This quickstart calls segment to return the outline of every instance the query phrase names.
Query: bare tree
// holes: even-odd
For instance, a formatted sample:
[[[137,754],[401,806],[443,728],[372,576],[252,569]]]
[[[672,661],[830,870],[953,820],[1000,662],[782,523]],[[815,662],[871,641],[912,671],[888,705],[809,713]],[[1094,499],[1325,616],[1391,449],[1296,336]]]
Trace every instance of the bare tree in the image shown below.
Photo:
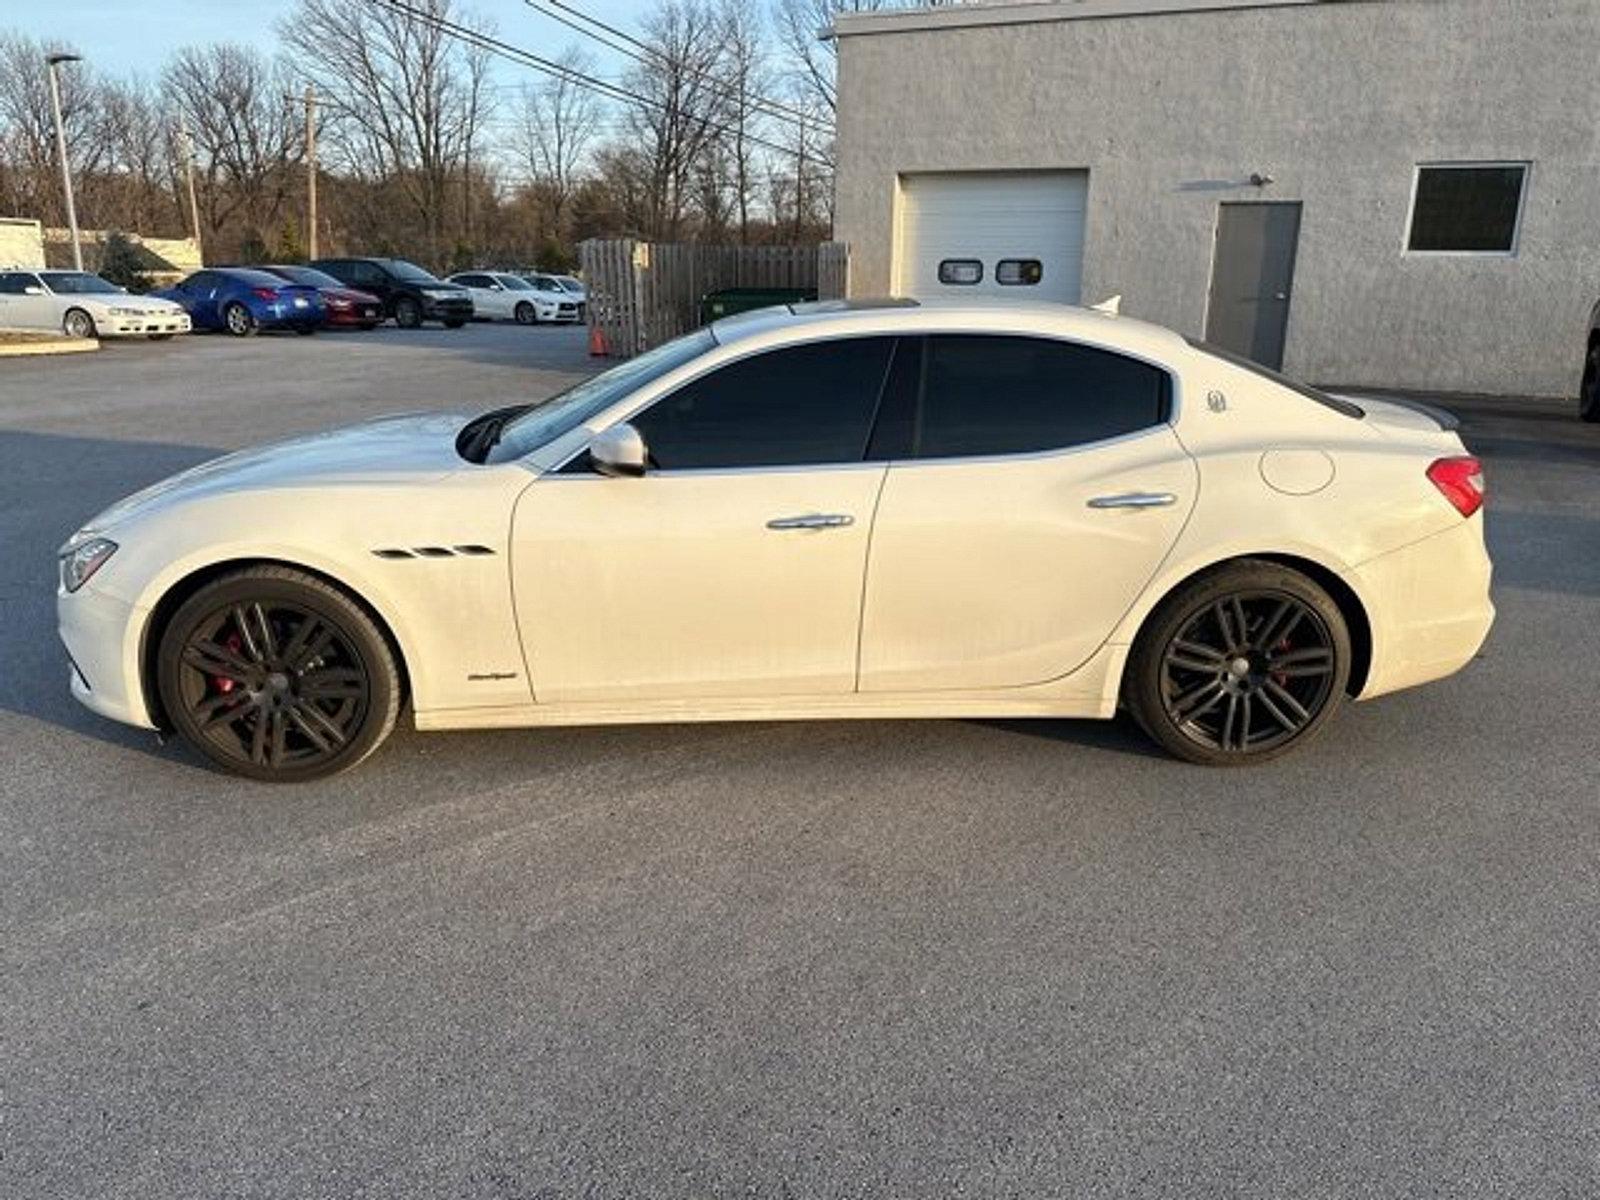
[[[46,54],[69,47],[16,35],[0,36],[0,156],[7,166],[0,180],[0,201],[9,212],[37,215],[49,225],[66,223],[58,172],[46,66]],[[74,172],[89,177],[104,167],[106,150],[99,100],[100,81],[87,64],[77,63],[59,71],[63,125]],[[91,197],[86,194],[81,204],[83,219],[93,221],[96,217]]]
[[[755,196],[759,143],[757,136],[766,103],[762,96],[769,84],[761,9],[740,0],[724,0],[721,14],[724,25],[724,75],[730,96],[728,126],[724,138],[729,178],[741,243],[749,242],[751,209]]]
[[[576,48],[570,48],[557,60],[564,73],[548,77],[541,85],[524,88],[520,149],[529,173],[549,203],[551,225],[558,230],[563,229],[568,207],[601,125],[601,109],[595,94],[576,80],[578,76],[593,73],[593,61]]]
[[[192,138],[198,169],[197,183],[204,231],[208,240],[227,230],[223,243],[235,252],[249,242],[264,243],[283,211],[295,178],[289,168],[303,157],[302,127],[287,102],[292,79],[285,69],[250,47],[219,44],[181,49],[173,58],[163,75],[163,91]]]
[[[681,235],[691,182],[701,158],[719,136],[730,109],[726,87],[718,82],[717,73],[722,63],[724,24],[707,0],[660,0],[645,25],[645,39],[653,49],[627,76],[627,87],[639,99],[628,107],[629,129],[649,167],[647,236],[672,240]]]
[[[280,25],[280,36],[329,101],[331,149],[342,149],[345,169],[360,178],[380,180],[402,198],[420,223],[430,256],[436,264],[445,261],[445,226],[452,203],[451,179],[461,177],[461,195],[468,196],[479,135],[491,109],[486,52],[455,37],[439,22],[467,23],[452,0],[410,0],[408,12],[365,0],[304,0]],[[471,214],[460,206],[458,235],[465,239]]]

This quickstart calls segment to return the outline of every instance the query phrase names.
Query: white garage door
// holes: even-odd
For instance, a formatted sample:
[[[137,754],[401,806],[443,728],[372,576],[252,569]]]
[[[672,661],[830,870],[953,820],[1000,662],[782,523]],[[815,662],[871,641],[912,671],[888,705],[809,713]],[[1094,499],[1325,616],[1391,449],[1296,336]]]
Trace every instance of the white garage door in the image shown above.
[[[900,295],[924,299],[981,295],[1080,303],[1083,241],[1088,179],[1087,171],[1052,172],[986,172],[907,174],[901,177],[901,208],[896,243],[895,292]]]

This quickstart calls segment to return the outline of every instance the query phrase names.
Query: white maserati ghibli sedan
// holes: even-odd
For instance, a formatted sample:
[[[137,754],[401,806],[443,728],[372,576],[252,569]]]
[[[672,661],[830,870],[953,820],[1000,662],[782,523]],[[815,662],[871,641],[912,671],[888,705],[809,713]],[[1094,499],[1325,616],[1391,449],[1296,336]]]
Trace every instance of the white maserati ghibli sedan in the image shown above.
[[[1288,751],[1320,731],[1342,704],[1449,676],[1474,658],[1493,620],[1482,520],[1483,476],[1444,414],[1391,402],[1332,398],[1135,319],[1058,306],[936,306],[827,303],[743,314],[655,348],[545,402],[478,415],[404,415],[234,454],[163,481],[99,514],[61,548],[58,606],[74,695],[105,717],[180,734],[217,765],[256,778],[296,781],[351,767],[374,751],[407,707],[420,729],[781,718],[912,717],[1108,718],[1125,707],[1160,746],[1199,764],[1250,763]]]

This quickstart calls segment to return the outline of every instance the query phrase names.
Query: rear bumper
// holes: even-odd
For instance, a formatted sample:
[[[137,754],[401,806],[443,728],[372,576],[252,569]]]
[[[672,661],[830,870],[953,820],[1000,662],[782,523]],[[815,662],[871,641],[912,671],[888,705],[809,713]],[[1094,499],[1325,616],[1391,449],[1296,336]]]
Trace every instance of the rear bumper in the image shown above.
[[[383,320],[381,307],[371,306],[369,311],[365,306],[361,308],[343,309],[328,308],[326,321],[330,326],[367,328],[375,326]]]
[[[1490,594],[1492,566],[1484,544],[1482,512],[1450,529],[1365,563],[1347,573],[1347,578],[1368,606],[1373,642],[1372,661],[1362,700],[1447,677],[1465,667],[1479,652],[1496,618]]]

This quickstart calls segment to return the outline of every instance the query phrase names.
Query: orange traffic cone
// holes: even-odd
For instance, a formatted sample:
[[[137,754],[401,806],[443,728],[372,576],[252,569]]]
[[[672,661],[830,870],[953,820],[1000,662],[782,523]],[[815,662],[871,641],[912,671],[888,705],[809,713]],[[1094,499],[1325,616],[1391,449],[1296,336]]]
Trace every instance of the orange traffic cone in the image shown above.
[[[599,357],[606,357],[610,355],[603,330],[599,322],[591,323],[588,344],[588,352],[590,356]]]

